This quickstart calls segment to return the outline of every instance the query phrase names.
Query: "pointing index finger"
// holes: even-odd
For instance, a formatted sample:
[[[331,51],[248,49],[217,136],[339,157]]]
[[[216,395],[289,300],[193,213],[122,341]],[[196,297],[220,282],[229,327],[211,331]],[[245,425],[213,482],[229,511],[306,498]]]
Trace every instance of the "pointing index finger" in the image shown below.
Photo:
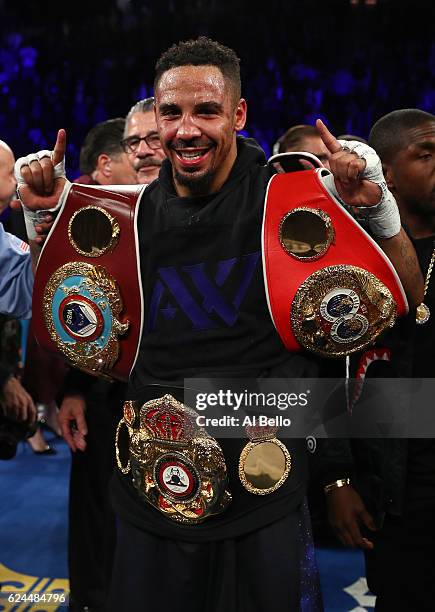
[[[60,129],[58,132],[56,142],[53,150],[52,159],[54,166],[61,162],[64,158],[66,149],[66,133],[64,129]]]
[[[331,133],[321,119],[316,119],[316,127],[318,131],[321,138],[325,145],[331,153],[336,153],[342,150],[342,147],[338,141]]]

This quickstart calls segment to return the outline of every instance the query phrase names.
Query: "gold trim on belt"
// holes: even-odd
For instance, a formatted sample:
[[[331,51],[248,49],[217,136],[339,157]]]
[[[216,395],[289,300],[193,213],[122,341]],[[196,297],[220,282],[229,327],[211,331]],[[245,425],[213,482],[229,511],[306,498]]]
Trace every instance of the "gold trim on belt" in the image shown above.
[[[221,513],[231,501],[231,495],[227,488],[227,471],[224,457],[218,442],[196,423],[197,413],[170,395],[165,396],[147,402],[139,408],[135,402],[127,401],[124,406],[124,414],[118,426],[116,437],[116,455],[118,467],[125,475],[131,471],[133,484],[142,498],[170,519],[180,523],[197,524],[212,515]]]
[[[245,489],[251,493],[258,495],[267,495],[274,492],[284,484],[288,477],[292,466],[291,456],[287,448],[276,436],[279,427],[267,426],[250,426],[245,429],[250,440],[242,450],[239,460],[239,478]]]

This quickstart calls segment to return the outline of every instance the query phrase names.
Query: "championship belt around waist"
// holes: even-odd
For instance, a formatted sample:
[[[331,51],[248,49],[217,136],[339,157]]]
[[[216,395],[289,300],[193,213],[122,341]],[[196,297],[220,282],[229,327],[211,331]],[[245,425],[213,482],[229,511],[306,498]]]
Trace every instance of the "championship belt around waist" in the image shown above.
[[[274,175],[270,180],[266,196],[262,234],[263,264],[266,292],[271,318],[287,350],[296,351],[304,348],[327,357],[340,357],[359,351],[374,342],[381,332],[394,324],[397,316],[406,314],[408,310],[406,298],[398,276],[391,263],[381,249],[336,199],[328,193],[321,181],[321,173],[327,171],[320,169]]]
[[[141,334],[143,306],[140,273],[136,218],[144,186],[135,186],[107,188],[72,184],[42,251],[37,268],[34,287],[32,313],[35,335],[39,344],[50,351],[61,352],[72,365],[87,372],[127,381],[136,358]]]
[[[123,417],[118,426],[116,436],[116,456],[118,467],[125,475],[131,471],[132,481],[140,496],[168,518],[176,522],[187,524],[197,524],[203,522],[207,517],[223,512],[232,499],[227,487],[227,470],[224,457],[218,442],[203,429],[196,424],[197,413],[187,406],[179,402],[171,395],[167,394],[157,399],[151,400],[140,406],[137,402],[127,401],[124,405]]]

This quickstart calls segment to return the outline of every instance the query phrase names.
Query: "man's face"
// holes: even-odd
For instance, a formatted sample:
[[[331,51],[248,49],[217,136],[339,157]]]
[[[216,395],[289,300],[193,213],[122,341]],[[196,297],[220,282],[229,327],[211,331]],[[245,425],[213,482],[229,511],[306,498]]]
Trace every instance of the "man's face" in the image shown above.
[[[0,144],[0,214],[9,204],[14,196],[17,183],[14,176],[14,157],[11,150]]]
[[[235,104],[234,96],[220,70],[216,66],[182,66],[168,70],[161,77],[156,90],[156,119],[162,145],[172,165],[174,180],[178,192],[181,196],[204,195],[214,192],[220,188],[227,178],[237,155],[236,132],[243,129],[246,119],[246,102],[242,99]]]
[[[435,212],[435,121],[429,121],[407,132],[406,139],[407,145],[397,153],[393,161],[385,166],[385,174],[388,185],[398,201],[399,205],[405,207],[410,213],[433,216]]]
[[[320,136],[306,136],[299,141],[295,148],[288,149],[286,152],[295,151],[303,151],[314,154],[322,163],[327,169],[330,169],[329,162],[330,153],[323,142]]]
[[[131,185],[139,183],[138,176],[131,163],[126,153],[122,152],[122,153],[110,159],[111,173],[112,173],[111,180],[112,184],[117,185]]]
[[[148,146],[144,140],[141,140],[135,152],[127,153],[129,162],[137,173],[137,182],[141,184],[148,184],[157,178],[162,161],[166,157],[162,148],[152,149]],[[134,136],[140,138],[147,136],[152,136],[157,134],[157,128],[154,113],[152,111],[144,113],[142,112],[134,113],[130,118],[126,127],[125,138],[130,138]]]

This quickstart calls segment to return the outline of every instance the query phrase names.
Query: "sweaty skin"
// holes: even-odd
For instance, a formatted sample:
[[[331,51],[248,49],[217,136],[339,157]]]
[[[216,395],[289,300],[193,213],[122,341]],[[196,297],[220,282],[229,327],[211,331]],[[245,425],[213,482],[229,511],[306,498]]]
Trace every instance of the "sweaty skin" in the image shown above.
[[[408,228],[414,238],[423,238],[435,234],[435,121],[430,121],[406,132],[406,145],[395,155],[391,161],[384,163],[384,172],[387,184],[390,190],[396,198],[404,225]]]
[[[227,179],[237,155],[236,134],[244,127],[246,120],[246,103],[243,98],[235,102],[233,92],[219,69],[213,66],[183,66],[166,71],[161,77],[156,90],[156,117],[157,125],[163,147],[172,164],[175,185],[179,196],[206,195],[218,191]]]

